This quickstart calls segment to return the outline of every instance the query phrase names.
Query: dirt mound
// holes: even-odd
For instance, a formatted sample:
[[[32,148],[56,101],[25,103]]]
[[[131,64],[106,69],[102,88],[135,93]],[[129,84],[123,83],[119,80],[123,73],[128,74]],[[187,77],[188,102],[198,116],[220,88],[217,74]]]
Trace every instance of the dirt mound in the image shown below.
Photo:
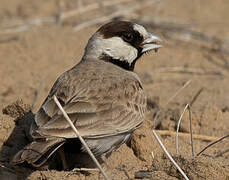
[[[197,158],[178,156],[173,156],[174,159],[183,170],[187,176],[191,179],[228,179],[229,177],[229,169],[224,164],[217,160],[207,157],[197,157]],[[166,172],[166,174],[172,177],[176,177],[178,179],[182,179],[181,175],[170,161],[165,156],[161,156],[159,157],[155,157],[151,168],[150,171],[154,173],[158,171],[162,171]]]
[[[19,118],[23,116],[30,111],[30,106],[26,104],[24,104],[22,100],[17,100],[15,103],[11,104],[6,107],[2,109],[3,114],[8,115],[13,118]]]
[[[161,150],[153,136],[152,131],[154,124],[152,120],[146,120],[139,129],[136,130],[133,137],[128,145],[123,145],[110,156],[102,161],[102,165],[108,175],[113,179],[125,179],[129,178],[146,179],[182,179],[181,175]],[[1,158],[5,165],[1,167],[0,176],[2,180],[7,178],[14,179],[20,178],[23,179],[27,178],[32,180],[41,178],[44,179],[101,179],[102,175],[97,171],[93,170],[59,171],[55,170],[45,171],[34,170],[28,167],[13,166],[10,162],[11,157],[21,148],[30,142],[29,131],[29,127],[35,116],[29,111],[29,106],[24,104],[21,100],[5,107],[4,111],[12,117],[16,117],[15,122],[17,122],[9,138],[4,143],[1,150]],[[218,159],[211,156],[204,156],[193,158],[185,152],[189,151],[189,146],[186,138],[181,138],[180,143],[182,147],[181,152],[182,155],[173,155],[174,159],[190,179],[229,179],[229,168],[226,160],[224,161]],[[169,134],[161,136],[161,139],[166,142],[166,146],[170,147],[174,146],[174,137]],[[164,114],[170,114],[171,110]]]

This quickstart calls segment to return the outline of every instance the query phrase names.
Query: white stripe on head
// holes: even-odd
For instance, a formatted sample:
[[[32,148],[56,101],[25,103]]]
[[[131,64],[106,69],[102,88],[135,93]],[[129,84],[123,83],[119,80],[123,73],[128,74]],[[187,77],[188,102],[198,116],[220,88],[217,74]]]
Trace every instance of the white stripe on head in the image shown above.
[[[142,35],[144,39],[148,37],[148,33],[146,29],[142,26],[138,24],[134,24],[133,28],[136,32],[137,31]]]

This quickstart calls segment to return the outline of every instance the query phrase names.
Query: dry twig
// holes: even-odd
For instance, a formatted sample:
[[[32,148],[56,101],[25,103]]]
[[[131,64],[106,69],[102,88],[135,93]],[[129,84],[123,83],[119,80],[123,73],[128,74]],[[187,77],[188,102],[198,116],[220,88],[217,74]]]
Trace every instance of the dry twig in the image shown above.
[[[63,115],[75,133],[79,139],[80,141],[83,145],[87,151],[89,155],[90,155],[92,159],[95,163],[103,175],[106,180],[110,179],[108,177],[95,157],[86,143],[82,137],[79,133],[77,129],[75,127],[68,115],[63,108],[55,95],[53,97],[55,102],[63,114]]]
[[[197,153],[196,157],[197,156],[201,155],[204,151],[213,145],[223,140],[224,139],[229,137],[229,133],[228,135],[226,135],[220,138],[209,144],[205,147],[198,153]]]
[[[193,134],[193,139],[196,139],[206,141],[214,141],[218,139],[217,137],[207,136],[205,135]],[[168,136],[176,136],[176,132],[167,130],[157,130],[155,131],[161,135]],[[185,133],[179,132],[178,135],[179,133],[179,137],[191,138],[190,137],[190,133]]]
[[[203,87],[201,88],[200,88],[192,99],[190,103],[191,108],[192,106],[197,99],[204,89]]]
[[[176,133],[176,152],[178,155],[178,133],[181,121],[182,118],[187,108],[189,110],[189,114],[190,126],[190,139],[192,151],[192,157],[194,157],[194,151],[193,140],[192,125],[192,117],[191,108],[189,104],[187,104],[184,109],[178,121]]]
[[[0,24],[0,33],[2,34],[6,34],[22,32],[30,30],[32,27],[37,26],[48,24],[48,25],[52,24],[54,25],[59,23],[56,22],[60,22],[68,18],[90,11],[99,9],[102,5],[103,8],[129,2],[132,0],[118,0],[114,1],[104,1],[100,3],[97,2],[86,6],[77,7],[79,8],[66,12],[62,12],[60,9],[60,14],[56,17],[42,17],[24,20],[14,20],[8,21],[8,20]],[[113,16],[109,16],[110,18],[106,19],[108,20],[113,18],[113,17],[121,15],[130,12],[130,10],[126,9],[128,11],[125,13],[125,8],[121,14],[120,10],[119,13],[114,13]],[[153,1],[148,1],[148,3],[147,2],[139,3],[140,7],[142,7],[142,4],[151,4],[152,2]],[[93,22],[92,25],[94,24]],[[83,27],[86,25],[82,26]]]
[[[1,24],[1,28],[11,28],[19,26],[30,25],[40,25],[53,23],[55,22],[55,18],[51,17],[42,17],[38,18],[34,18],[32,19],[22,20],[18,19],[9,21],[9,20],[6,21]]]
[[[155,138],[159,144],[162,149],[170,160],[179,171],[186,180],[190,180],[189,179],[183,171],[174,160],[171,155],[170,155],[161,141],[154,130],[152,131]]]
[[[189,115],[190,130],[190,137],[191,147],[192,153],[192,157],[194,157],[194,147],[193,138],[192,123],[192,114],[191,107],[192,106],[188,105]]]
[[[178,143],[179,145],[178,140],[178,134],[181,121],[184,114],[189,105],[187,104],[184,109],[179,119],[177,124],[176,137],[176,154],[178,154]]]
[[[95,172],[100,171],[99,169],[95,168],[75,168],[71,171],[75,172],[76,171],[97,171]]]
[[[175,94],[171,97],[169,99],[165,105],[163,106],[166,107],[178,94],[190,84],[191,80],[188,80],[181,88],[177,90]],[[158,112],[157,110],[155,117],[154,116],[154,121],[155,123],[157,119],[161,112],[161,110],[159,110]]]
[[[206,59],[207,60],[211,63],[217,66],[218,67],[219,67],[227,71],[229,70],[229,67],[226,62],[223,63],[223,64],[219,62],[218,63],[216,59],[215,61],[215,57],[214,59],[213,57],[209,55],[206,55],[204,56]],[[223,59],[221,55],[221,59],[220,57],[221,61]],[[224,60],[224,62],[225,61],[227,60]]]
[[[96,3],[90,4],[86,6],[75,9],[67,12],[61,13],[60,17],[59,18],[60,21],[62,21],[68,18],[84,13],[89,11],[96,10],[102,7],[106,7],[113,6],[118,4],[125,3],[132,1],[133,0],[117,0],[113,1],[103,1],[100,3]]]
[[[37,18],[26,20],[12,20],[8,22],[3,22],[0,27],[0,33],[3,34],[7,34],[21,32],[29,30],[33,27],[36,26],[40,26],[46,24],[55,24],[56,21],[54,17],[40,17],[42,18]]]
[[[154,71],[154,72],[163,73],[185,73],[189,74],[206,75],[213,75],[222,76],[223,74],[223,72],[219,71],[210,70],[206,70],[194,68],[180,67],[167,67],[163,68],[159,68],[155,70]]]
[[[176,92],[172,97],[171,96],[165,105],[166,107],[178,94],[190,84],[191,80],[189,80],[177,91]]]
[[[182,41],[185,42],[192,40],[197,40],[211,45],[211,48],[208,48],[208,50],[217,50],[214,52],[221,52],[219,53],[229,54],[228,48],[226,48],[229,46],[229,42],[225,40],[226,41],[221,40],[214,36],[210,36],[205,34],[201,32],[196,31],[189,28],[189,29],[186,27],[192,25],[192,23],[187,23],[181,22],[178,20],[171,22],[170,20],[152,19],[152,17],[148,16],[139,16],[138,18],[139,23],[140,23],[150,28],[157,29],[163,31],[165,35],[169,38]],[[199,45],[195,43],[195,46],[202,47],[201,45]],[[222,47],[222,45],[226,46],[226,47]],[[203,46],[205,48],[207,48],[207,46]],[[218,48],[213,48],[216,47]]]
[[[112,19],[116,17],[121,16],[127,14],[136,10],[150,5],[156,2],[157,1],[144,1],[140,3],[139,3],[136,5],[128,8],[124,8],[111,14],[107,16],[103,16],[98,18],[83,22],[84,23],[79,24],[74,27],[73,28],[74,31],[78,31],[84,28],[88,27],[101,23],[103,23]]]

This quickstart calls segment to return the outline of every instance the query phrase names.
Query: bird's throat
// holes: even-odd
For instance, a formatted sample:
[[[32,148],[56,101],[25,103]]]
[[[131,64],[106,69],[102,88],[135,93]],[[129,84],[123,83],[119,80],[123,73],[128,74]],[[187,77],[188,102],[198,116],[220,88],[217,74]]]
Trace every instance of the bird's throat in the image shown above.
[[[104,53],[101,55],[100,55],[99,59],[105,61],[105,62],[109,62],[122,68],[129,71],[133,71],[135,66],[135,64],[138,58],[137,58],[131,63],[130,63],[127,61],[118,59],[114,59],[114,58]]]

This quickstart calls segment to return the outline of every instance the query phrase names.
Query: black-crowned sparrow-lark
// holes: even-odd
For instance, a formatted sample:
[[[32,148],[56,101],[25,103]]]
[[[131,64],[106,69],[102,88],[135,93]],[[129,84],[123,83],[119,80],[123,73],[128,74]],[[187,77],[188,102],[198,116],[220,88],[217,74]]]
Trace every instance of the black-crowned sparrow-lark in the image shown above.
[[[26,162],[35,167],[39,167],[45,163],[49,157],[61,147],[77,138],[75,134],[57,106],[54,101],[53,96],[56,96],[83,138],[84,138],[92,152],[97,156],[104,154],[110,153],[121,145],[129,140],[134,130],[139,127],[144,119],[146,111],[147,98],[138,75],[133,71],[136,61],[145,53],[151,50],[156,50],[161,47],[160,42],[160,38],[151,33],[147,32],[143,26],[131,22],[123,21],[114,21],[102,26],[89,40],[81,61],[72,68],[64,73],[58,78],[44,102],[36,115],[30,131],[33,141],[17,153],[11,161],[16,164]],[[79,148],[72,143],[72,150]],[[85,152],[85,148],[81,146],[80,150]]]

